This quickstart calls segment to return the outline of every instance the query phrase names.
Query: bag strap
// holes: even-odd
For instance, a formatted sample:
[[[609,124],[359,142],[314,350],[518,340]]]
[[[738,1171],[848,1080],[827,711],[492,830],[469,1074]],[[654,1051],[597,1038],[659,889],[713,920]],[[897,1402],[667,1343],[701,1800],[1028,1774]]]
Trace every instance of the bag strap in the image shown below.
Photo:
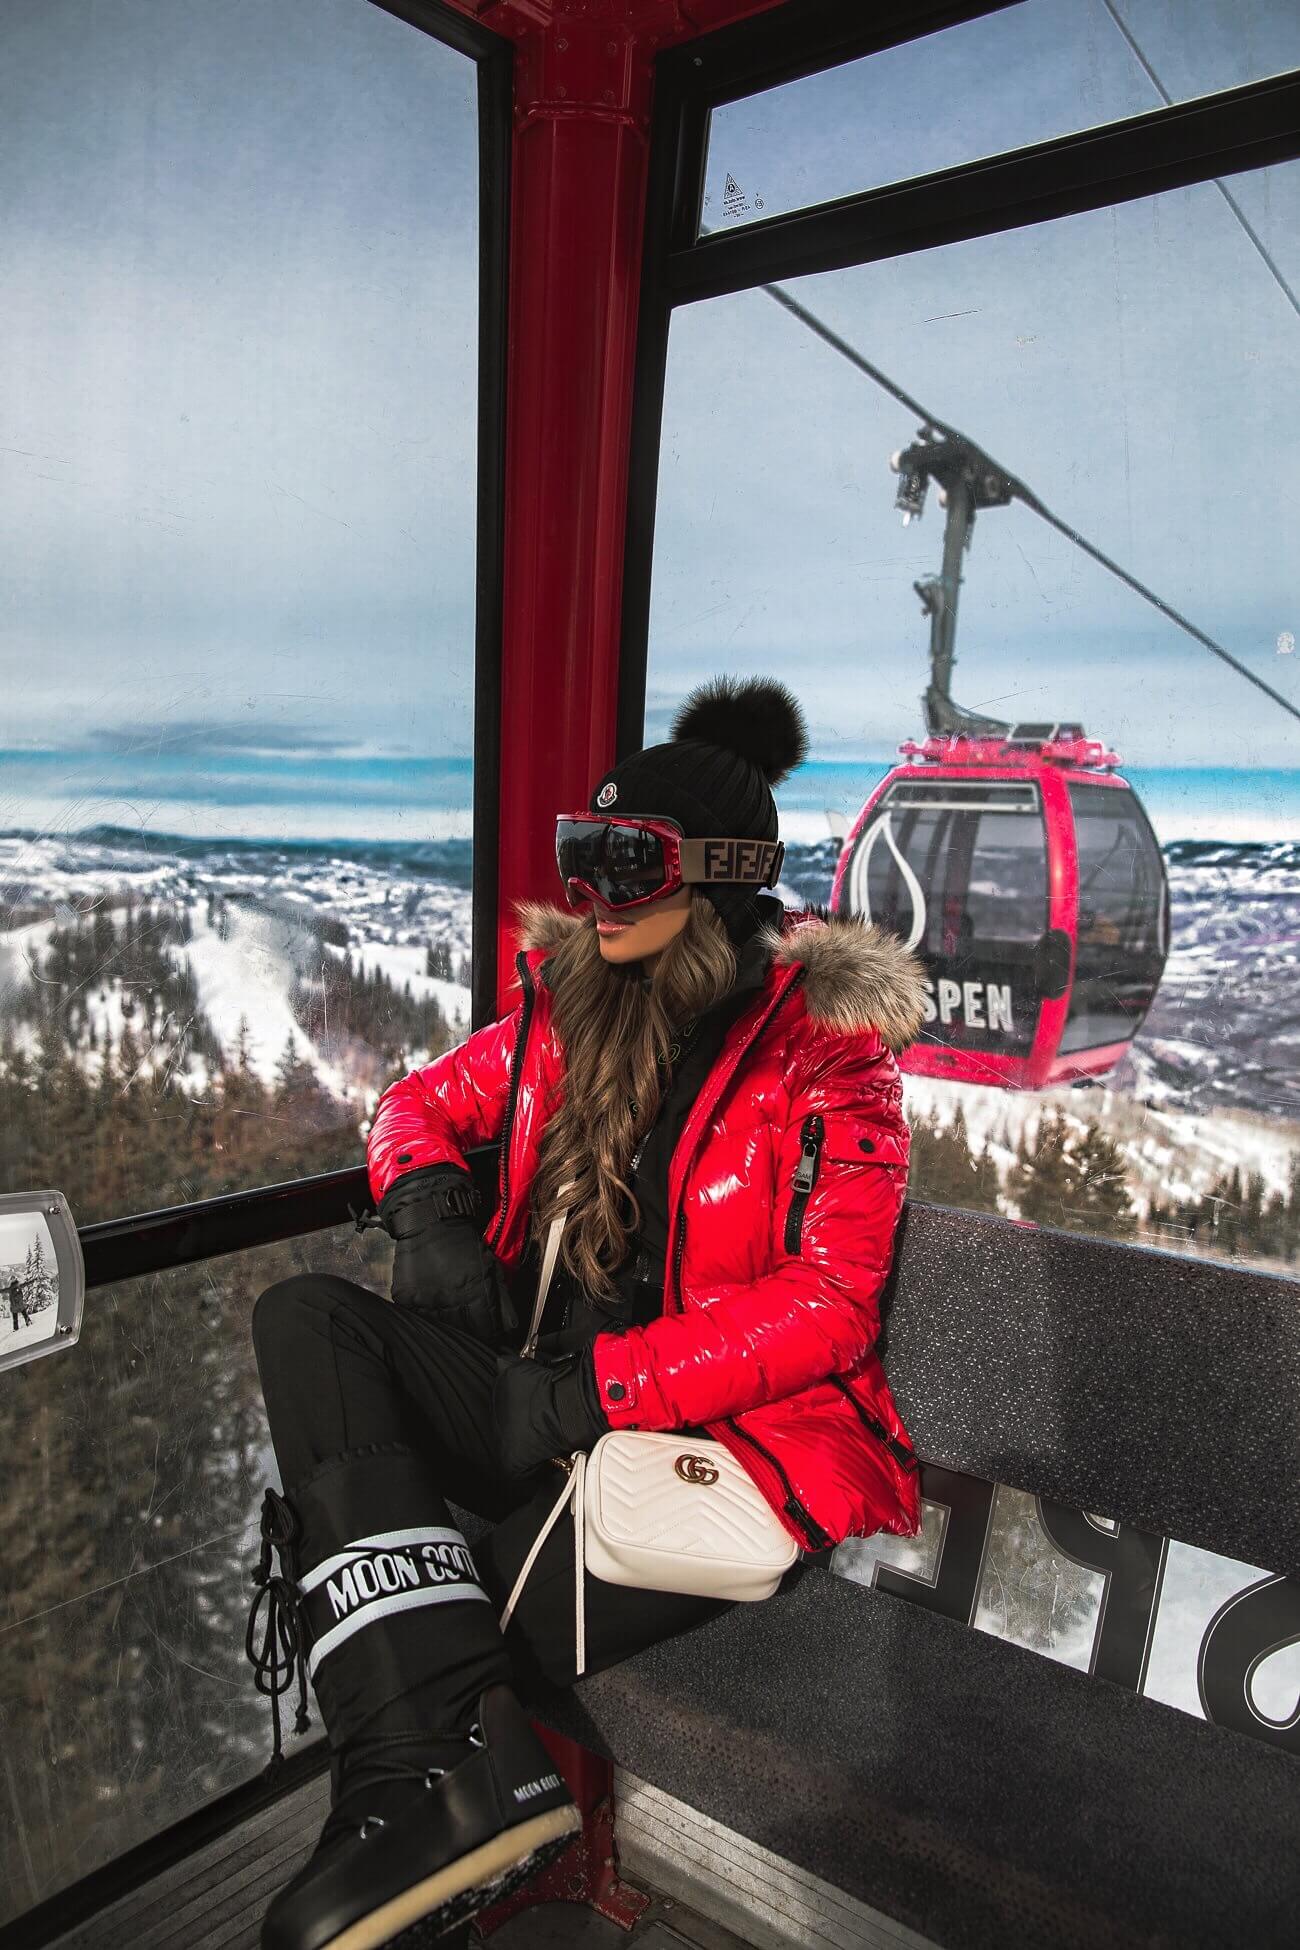
[[[575,1574],[575,1660],[577,1677],[585,1672],[585,1541],[584,1502],[586,1455],[579,1451],[574,1454],[560,1494],[539,1530],[521,1568],[499,1620],[499,1629],[504,1633],[545,1542],[568,1504],[573,1505]],[[557,1213],[548,1230],[535,1301],[527,1339],[520,1351],[522,1359],[534,1358],[546,1302],[556,1268],[568,1207]]]
[[[548,1230],[537,1292],[527,1339],[520,1351],[523,1358],[530,1359],[534,1356],[546,1302],[558,1258],[567,1212],[566,1207],[555,1217]]]
[[[524,1588],[545,1543],[567,1506],[573,1505],[575,1578],[575,1673],[580,1678],[585,1671],[585,1453],[575,1452],[560,1494],[540,1529],[524,1561],[499,1620],[499,1628],[504,1633],[515,1610]]]

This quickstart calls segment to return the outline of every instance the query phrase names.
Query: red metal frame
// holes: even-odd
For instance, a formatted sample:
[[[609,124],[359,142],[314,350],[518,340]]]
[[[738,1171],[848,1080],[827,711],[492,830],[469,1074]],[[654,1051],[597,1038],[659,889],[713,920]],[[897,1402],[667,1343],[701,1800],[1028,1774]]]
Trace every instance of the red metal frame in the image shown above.
[[[592,784],[614,762],[628,460],[654,60],[661,49],[772,8],[775,0],[456,0],[455,9],[515,44],[509,272],[504,538],[498,944],[498,999],[503,1008],[513,980],[513,910],[518,899],[557,896],[552,824],[559,806],[585,803]]]
[[[838,909],[843,881],[858,840],[888,788],[901,780],[933,784],[938,779],[998,783],[1032,781],[1040,791],[1048,858],[1048,928],[1063,930],[1071,942],[1071,985],[1077,950],[1078,902],[1078,859],[1074,820],[1068,789],[1072,783],[1086,783],[1131,793],[1132,788],[1112,770],[1119,757],[1094,741],[1069,738],[1020,749],[1001,740],[931,738],[919,744],[909,741],[899,748],[907,762],[893,768],[871,794],[846,839],[834,876],[831,905]],[[1018,1056],[947,1048],[925,1039],[914,1044],[900,1057],[900,1066],[910,1074],[1012,1090],[1037,1089],[1109,1072],[1128,1048],[1126,1042],[1058,1056],[1069,1007],[1070,987],[1059,999],[1042,1001],[1034,1039],[1028,1054]]]

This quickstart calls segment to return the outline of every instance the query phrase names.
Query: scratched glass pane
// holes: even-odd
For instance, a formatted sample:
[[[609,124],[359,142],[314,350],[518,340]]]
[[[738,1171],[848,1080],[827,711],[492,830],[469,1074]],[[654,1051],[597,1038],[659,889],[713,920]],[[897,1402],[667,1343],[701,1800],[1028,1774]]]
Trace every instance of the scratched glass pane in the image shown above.
[[[375,7],[348,0],[274,0],[233,10],[197,0],[74,0],[6,22],[0,66],[0,202],[7,211],[0,509],[9,567],[0,633],[0,1186],[63,1188],[80,1224],[322,1171],[357,1159],[364,1122],[387,1081],[462,1036],[469,1021],[478,183],[475,65]]]
[[[1276,441],[1278,400],[1295,400],[1300,268],[1300,162],[1232,176],[1230,204],[1214,182],[1044,223],[683,307],[674,314],[666,378],[649,633],[647,728],[662,737],[681,698],[712,669],[750,670],[795,684],[811,723],[809,759],[778,789],[787,906],[828,904],[899,934],[925,965],[927,1020],[900,1060],[912,1137],[910,1196],[1044,1227],[1249,1267],[1293,1281],[1300,1273],[1300,1071],[1294,997],[1300,969],[1300,673],[1292,566],[1300,489],[1300,443]],[[1226,6],[1188,88],[1241,79],[1228,39],[1254,74],[1295,47],[1300,10]],[[919,43],[908,59],[939,58],[959,36],[1032,31],[1032,1]],[[973,114],[1035,99],[1017,59],[960,96]],[[807,124],[770,152],[815,154],[820,125]],[[1247,505],[1223,483],[1257,476],[1270,484]],[[909,120],[910,156],[935,133],[934,116]],[[877,123],[859,115],[857,154],[870,157]],[[1169,607],[1223,649],[1227,662],[1170,619]],[[1168,442],[1185,441],[1172,493]]]
[[[877,1566],[884,1565],[927,1584],[934,1584],[948,1517],[946,1507],[922,1498],[922,1530],[915,1538],[894,1537],[881,1533],[865,1538],[848,1538],[836,1548],[831,1561],[833,1573],[860,1583],[873,1584]]]
[[[288,0],[231,10],[178,0],[161,17],[152,0],[33,9],[0,60],[0,197],[10,215],[0,353],[7,380],[0,508],[13,565],[0,624],[0,1186],[63,1188],[80,1224],[360,1162],[364,1123],[388,1078],[461,1035],[468,1023],[474,584],[478,139],[474,65],[376,8],[341,0]],[[349,1230],[91,1292],[79,1347],[0,1383],[0,1442],[11,1459],[0,1514],[5,1593],[0,1618],[0,1912],[13,1915],[256,1771],[270,1735],[244,1664],[243,1634],[257,1503],[273,1471],[248,1329],[255,1296],[276,1278],[314,1265],[381,1286],[388,1248]]]
[[[712,115],[703,221],[706,229],[733,228],[821,202],[883,186],[1267,77],[1300,66],[1300,13],[1291,0],[1101,0],[1083,7],[1075,0],[1021,0],[1021,4],[715,109]]]
[[[89,1293],[81,1342],[70,1355],[10,1373],[0,1385],[0,1452],[23,1465],[7,1470],[0,1508],[0,1559],[6,1570],[0,1625],[0,1713],[5,1766],[0,1789],[0,1923],[256,1772],[269,1755],[269,1707],[254,1691],[242,1648],[262,1489],[276,1478],[250,1339],[251,1310],[259,1293],[276,1279],[314,1267],[381,1288],[392,1250],[382,1235],[328,1232]]]

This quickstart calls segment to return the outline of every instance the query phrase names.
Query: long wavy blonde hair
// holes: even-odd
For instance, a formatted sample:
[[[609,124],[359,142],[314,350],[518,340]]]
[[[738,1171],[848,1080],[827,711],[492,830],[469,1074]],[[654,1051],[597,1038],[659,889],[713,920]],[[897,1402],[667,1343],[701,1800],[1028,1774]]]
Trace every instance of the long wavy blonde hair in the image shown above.
[[[654,1123],[670,1074],[669,1052],[676,1031],[722,998],[735,983],[736,953],[712,903],[695,895],[684,927],[658,958],[647,987],[641,964],[611,964],[602,959],[592,910],[546,963],[555,1027],[565,1053],[563,1100],[545,1128],[531,1205],[531,1231],[539,1244],[557,1213],[568,1207],[559,1262],[591,1297],[610,1298],[616,1290],[611,1275],[621,1266],[641,1216],[627,1177],[636,1146]]]

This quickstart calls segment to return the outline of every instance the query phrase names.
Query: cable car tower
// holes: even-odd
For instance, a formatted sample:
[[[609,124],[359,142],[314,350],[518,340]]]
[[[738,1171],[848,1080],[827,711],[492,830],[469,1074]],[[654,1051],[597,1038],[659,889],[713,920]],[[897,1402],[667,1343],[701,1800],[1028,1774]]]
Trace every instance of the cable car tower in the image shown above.
[[[963,708],[951,694],[962,569],[978,510],[1010,505],[1020,486],[972,441],[927,425],[890,462],[899,477],[896,504],[907,524],[922,514],[932,480],[946,513],[941,570],[913,584],[930,623],[930,677],[922,700],[927,736],[900,746],[901,758],[862,809],[840,856],[831,897],[836,912],[856,912],[899,934],[927,965],[931,1012],[922,1038],[901,1060],[912,1073],[1011,1088],[1034,1088],[1103,1075],[1113,1068],[1140,1027],[1158,987],[1168,949],[1168,886],[1159,845],[1135,792],[1116,772],[1120,758],[1073,722],[1008,723]]]
[[[964,709],[951,696],[962,563],[970,545],[977,510],[1009,505],[1015,493],[1011,479],[974,445],[961,437],[940,437],[928,425],[920,428],[915,444],[891,456],[891,467],[900,476],[895,505],[903,514],[904,526],[922,516],[931,480],[937,484],[940,505],[946,509],[942,565],[939,575],[919,578],[913,586],[930,621],[931,676],[923,700],[927,730],[931,736],[1005,737],[1011,728],[1004,723]]]

